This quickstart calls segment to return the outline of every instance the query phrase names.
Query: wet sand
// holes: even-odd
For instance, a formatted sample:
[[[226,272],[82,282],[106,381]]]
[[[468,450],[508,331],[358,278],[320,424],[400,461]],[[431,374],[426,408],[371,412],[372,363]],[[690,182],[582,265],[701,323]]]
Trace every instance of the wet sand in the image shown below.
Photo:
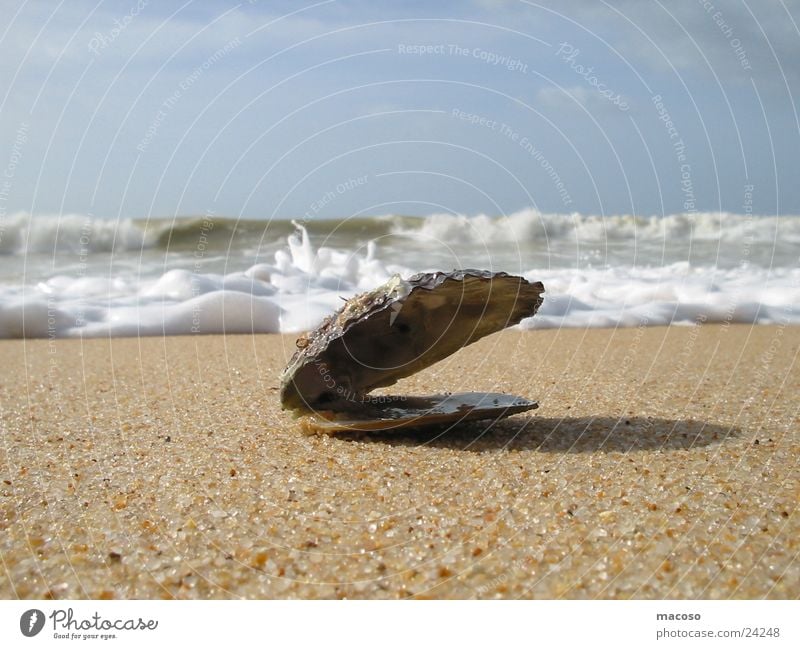
[[[411,598],[797,598],[800,594],[800,327],[703,326],[696,327],[506,332],[485,339],[387,391],[394,394],[477,390],[507,392],[540,400],[540,409],[491,426],[475,421],[448,431],[308,437],[277,402],[277,377],[293,348],[294,336],[231,336],[63,341],[0,341],[0,596],[4,598]]]

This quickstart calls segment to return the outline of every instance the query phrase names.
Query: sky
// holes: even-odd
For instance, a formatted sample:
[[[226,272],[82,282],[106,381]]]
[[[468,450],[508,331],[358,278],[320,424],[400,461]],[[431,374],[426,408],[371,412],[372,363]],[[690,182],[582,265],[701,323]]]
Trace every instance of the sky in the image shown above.
[[[19,211],[35,215],[75,213],[111,218],[213,214],[244,218],[324,218],[360,215],[454,213],[500,215],[530,207],[548,213],[657,215],[701,211],[771,214],[800,214],[798,89],[800,78],[800,1],[613,0],[397,2],[366,0],[216,2],[195,0],[41,1],[0,0],[0,45],[0,219]]]

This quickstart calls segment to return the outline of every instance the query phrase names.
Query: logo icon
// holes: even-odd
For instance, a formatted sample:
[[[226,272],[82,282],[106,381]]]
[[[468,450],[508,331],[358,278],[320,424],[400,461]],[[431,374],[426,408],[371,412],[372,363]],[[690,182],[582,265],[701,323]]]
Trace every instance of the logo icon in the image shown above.
[[[37,609],[31,609],[24,612],[20,619],[20,629],[23,635],[30,637],[36,636],[42,629],[45,623],[45,616],[43,612]]]

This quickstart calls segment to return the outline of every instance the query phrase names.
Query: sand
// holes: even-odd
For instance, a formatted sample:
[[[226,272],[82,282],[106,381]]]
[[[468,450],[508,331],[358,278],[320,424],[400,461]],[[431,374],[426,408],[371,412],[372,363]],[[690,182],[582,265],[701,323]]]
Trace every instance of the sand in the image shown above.
[[[478,390],[510,392],[540,400],[540,410],[510,418],[489,429],[477,422],[446,432],[328,436],[303,436],[291,415],[279,409],[276,380],[293,346],[294,336],[247,336],[0,342],[0,596],[26,598],[795,598],[800,596],[800,364],[800,327],[706,326],[504,333],[491,336],[392,388],[394,393]]]

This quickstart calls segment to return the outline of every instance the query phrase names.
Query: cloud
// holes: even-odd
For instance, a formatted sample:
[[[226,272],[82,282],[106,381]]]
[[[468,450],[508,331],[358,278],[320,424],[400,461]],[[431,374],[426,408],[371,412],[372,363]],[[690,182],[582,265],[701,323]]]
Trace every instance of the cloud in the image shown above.
[[[800,29],[800,1],[789,0],[765,3],[750,2],[732,3],[719,0],[683,0],[676,2],[661,0],[536,0],[473,0],[472,7],[497,21],[510,21],[536,35],[567,32],[579,32],[599,47],[613,48],[635,67],[668,74],[716,76],[722,81],[749,85],[751,76],[759,83],[783,87],[787,82],[796,88],[800,77]]]
[[[783,73],[790,73],[797,82],[796,72],[800,67],[800,47],[787,8],[771,3],[767,11],[757,5],[703,2],[696,0],[690,3],[627,3],[623,15],[633,23],[630,27],[632,38],[621,43],[622,50],[656,67],[669,68],[673,66],[682,74],[695,72],[706,74],[712,71],[722,80],[748,82],[751,75],[760,81],[783,82]],[[649,11],[644,11],[641,4],[650,4]],[[617,14],[616,20],[625,20]]]
[[[588,112],[592,113],[616,111],[625,112],[630,104],[628,98],[620,94],[617,101],[615,93],[613,102],[606,96],[602,95],[598,89],[589,86],[573,85],[566,87],[560,87],[548,86],[540,88],[537,92],[535,102],[537,106],[561,112],[565,111]]]

